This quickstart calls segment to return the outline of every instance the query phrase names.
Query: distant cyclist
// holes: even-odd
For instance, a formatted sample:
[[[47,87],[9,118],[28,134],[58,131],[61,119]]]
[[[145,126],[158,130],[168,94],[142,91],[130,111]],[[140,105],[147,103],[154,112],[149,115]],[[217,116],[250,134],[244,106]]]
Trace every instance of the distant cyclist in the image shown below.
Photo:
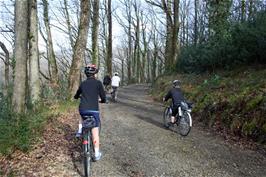
[[[76,99],[80,98],[79,111],[81,117],[86,116],[94,116],[96,120],[96,127],[92,129],[92,134],[95,151],[95,160],[99,160],[101,157],[100,147],[99,142],[99,126],[100,122],[99,107],[99,96],[101,99],[101,103],[105,103],[106,101],[106,97],[103,86],[101,82],[95,78],[95,74],[99,71],[98,70],[95,65],[89,65],[85,67],[85,73],[87,77],[87,80],[83,81],[79,87],[74,97]],[[82,119],[79,124],[79,128],[77,133],[77,137],[81,136],[82,130]]]
[[[103,80],[103,84],[106,92],[107,90],[108,92],[109,88],[110,84],[111,86],[111,77],[108,75],[106,75]]]
[[[169,90],[165,97],[164,96],[163,101],[167,101],[168,99],[172,99],[171,109],[172,111],[171,119],[171,123],[174,123],[175,121],[175,117],[178,112],[178,108],[180,105],[183,100],[184,102],[184,97],[180,88],[181,82],[179,80],[175,80],[171,83],[173,84],[173,88]]]
[[[118,77],[118,72],[115,72],[114,75],[111,80],[111,85],[113,90],[111,94],[114,94],[114,98],[116,101],[117,97],[117,92],[119,85],[120,87],[120,82],[121,80],[119,76]]]

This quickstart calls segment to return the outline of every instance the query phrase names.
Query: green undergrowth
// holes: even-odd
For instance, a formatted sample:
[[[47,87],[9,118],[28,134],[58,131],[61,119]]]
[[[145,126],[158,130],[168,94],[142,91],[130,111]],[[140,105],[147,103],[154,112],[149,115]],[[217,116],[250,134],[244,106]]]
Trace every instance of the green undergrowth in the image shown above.
[[[34,110],[29,110],[24,114],[15,114],[12,110],[8,99],[2,98],[0,105],[0,154],[5,155],[9,155],[16,150],[20,150],[24,152],[28,151],[33,143],[41,136],[44,130],[45,125],[49,122],[49,120],[57,118],[58,116],[67,112],[72,109],[77,108],[76,102],[66,101],[48,105],[44,103],[36,104]]]
[[[171,81],[174,79],[180,79],[182,82],[182,89],[184,92],[187,99],[195,103],[195,106],[193,110],[194,118],[196,117],[198,121],[202,122],[207,126],[215,129],[219,131],[227,132],[236,136],[245,137],[266,145],[266,71],[265,66],[257,66],[248,68],[246,67],[231,71],[221,71],[216,73],[208,74],[207,73],[198,75],[194,74],[180,74],[168,76],[163,76],[158,78],[153,87],[152,94],[155,99],[160,101],[162,98],[171,87]]]

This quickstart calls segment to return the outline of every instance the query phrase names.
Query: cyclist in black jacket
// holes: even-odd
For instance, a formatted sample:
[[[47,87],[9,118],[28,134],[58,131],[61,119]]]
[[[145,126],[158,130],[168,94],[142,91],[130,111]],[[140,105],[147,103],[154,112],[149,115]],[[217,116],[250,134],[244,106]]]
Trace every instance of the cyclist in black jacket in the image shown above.
[[[175,80],[171,83],[173,83],[173,87],[167,94],[163,99],[163,101],[167,101],[168,99],[172,99],[172,103],[171,108],[172,110],[171,123],[174,123],[176,114],[178,113],[178,107],[180,106],[181,102],[185,100],[181,90],[180,87],[181,82],[179,80]]]
[[[103,84],[105,88],[105,92],[106,91],[110,88],[107,88],[110,86],[111,82],[111,77],[108,75],[106,75],[103,80]]]
[[[106,97],[103,86],[101,82],[95,78],[95,74],[99,71],[98,70],[95,65],[88,65],[85,69],[85,73],[87,77],[87,80],[83,81],[79,87],[74,97],[76,99],[80,98],[79,110],[81,117],[85,116],[89,116],[91,115],[95,117],[96,121],[96,127],[92,129],[92,134],[95,151],[95,160],[99,160],[101,157],[101,153],[99,149],[99,126],[100,122],[99,109],[99,96],[101,99],[100,103],[105,103],[106,101]],[[77,137],[81,136],[82,130],[82,124],[80,121],[79,128],[79,129],[77,133]]]

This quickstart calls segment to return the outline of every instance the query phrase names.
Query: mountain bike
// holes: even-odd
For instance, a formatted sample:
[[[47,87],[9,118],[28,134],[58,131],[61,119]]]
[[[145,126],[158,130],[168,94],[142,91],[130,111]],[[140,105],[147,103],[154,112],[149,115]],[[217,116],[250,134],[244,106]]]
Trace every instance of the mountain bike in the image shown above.
[[[85,177],[88,177],[90,174],[91,170],[91,162],[94,161],[94,148],[92,136],[92,131],[91,131],[96,125],[96,121],[94,117],[95,116],[83,116],[82,129],[82,137],[83,155],[83,161]]]
[[[182,136],[187,136],[189,133],[192,127],[192,121],[191,112],[193,104],[191,103],[183,102],[182,101],[178,107],[178,113],[176,114],[174,123],[171,123],[171,119],[172,111],[171,106],[167,106],[164,110],[163,117],[164,126],[167,128],[171,127],[169,126],[177,125],[178,129],[178,133]]]

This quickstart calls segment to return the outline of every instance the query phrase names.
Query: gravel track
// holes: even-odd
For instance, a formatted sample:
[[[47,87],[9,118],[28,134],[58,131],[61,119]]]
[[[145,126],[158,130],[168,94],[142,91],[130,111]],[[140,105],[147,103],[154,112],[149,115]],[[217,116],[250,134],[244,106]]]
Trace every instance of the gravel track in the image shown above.
[[[154,102],[148,95],[149,85],[132,85],[121,88],[118,93],[118,103],[101,104],[102,125],[101,136],[101,149],[104,157],[99,161],[92,164],[92,176],[98,177],[140,177],[144,176],[177,177],[266,177],[266,157],[255,151],[245,149],[227,143],[221,138],[198,128],[195,126],[187,137],[182,137],[176,134],[175,129],[169,130],[163,128],[162,114],[164,107],[159,103]],[[79,115],[77,110],[70,110],[68,114],[52,120],[48,126],[40,143],[38,143],[29,154],[15,153],[10,157],[6,158],[0,158],[0,166],[3,176],[7,176],[4,172],[13,172],[13,176],[38,177],[40,176],[47,177],[53,176],[58,177],[78,177],[83,175],[81,152],[81,142],[74,137],[77,126]]]
[[[149,89],[149,85],[132,85],[120,89],[118,95],[118,102],[105,105],[102,106],[102,130],[101,139],[102,149],[104,156],[102,160],[93,164],[93,176],[188,176],[193,176],[197,177],[204,176],[223,176],[238,177],[248,176],[252,177],[257,176],[259,177],[266,176],[266,158],[259,153],[249,150],[240,149],[239,147],[232,146],[225,144],[223,140],[208,133],[200,130],[194,127],[189,135],[185,138],[178,135],[173,131],[163,128],[162,119],[162,114],[164,107],[158,103],[153,102],[147,93]]]

